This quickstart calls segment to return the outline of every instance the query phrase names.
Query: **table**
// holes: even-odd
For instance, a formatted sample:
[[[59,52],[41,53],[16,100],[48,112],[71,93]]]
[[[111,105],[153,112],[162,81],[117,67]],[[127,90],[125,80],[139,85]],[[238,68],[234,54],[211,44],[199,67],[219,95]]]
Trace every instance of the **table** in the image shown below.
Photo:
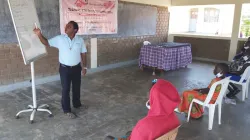
[[[192,63],[192,59],[191,44],[187,43],[167,42],[164,43],[147,45],[142,46],[141,51],[140,49],[139,64],[140,69],[141,67],[142,69],[144,65],[151,67],[155,68],[154,69],[153,76],[155,73],[155,69],[159,69],[167,71],[170,70],[174,70],[178,69],[182,67],[187,67],[188,64]]]

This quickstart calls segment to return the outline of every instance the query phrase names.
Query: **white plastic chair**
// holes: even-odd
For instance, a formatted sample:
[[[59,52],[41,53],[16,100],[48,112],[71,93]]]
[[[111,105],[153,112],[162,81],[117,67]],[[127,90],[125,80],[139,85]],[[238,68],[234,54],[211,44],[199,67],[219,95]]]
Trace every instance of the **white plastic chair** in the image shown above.
[[[230,82],[235,84],[243,86],[242,87],[242,101],[245,101],[245,98],[248,98],[248,92],[250,77],[250,66],[248,66],[242,75],[240,80],[239,82],[231,80],[230,81]]]
[[[214,114],[216,105],[218,105],[218,118],[219,116],[218,123],[220,126],[221,122],[221,113],[222,101],[224,94],[225,94],[228,87],[230,77],[228,77],[224,79],[217,82],[213,84],[209,91],[209,92],[204,102],[194,98],[191,103],[189,107],[187,122],[189,122],[191,110],[194,102],[195,103],[196,103],[203,106],[203,110],[206,106],[209,110],[209,121],[208,130],[212,130],[213,124]],[[221,89],[216,101],[214,104],[210,104],[210,102],[212,98],[216,88],[216,87],[221,84]]]

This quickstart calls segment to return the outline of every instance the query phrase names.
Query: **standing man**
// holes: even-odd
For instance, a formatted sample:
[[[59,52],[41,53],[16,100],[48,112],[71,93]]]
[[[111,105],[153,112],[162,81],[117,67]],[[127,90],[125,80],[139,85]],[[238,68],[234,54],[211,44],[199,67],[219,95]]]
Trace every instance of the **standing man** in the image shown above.
[[[72,82],[72,94],[73,92],[72,99],[73,107],[78,108],[82,106],[80,99],[81,74],[85,75],[87,71],[86,62],[86,54],[87,50],[84,41],[81,37],[77,36],[76,33],[77,33],[79,28],[77,23],[73,21],[71,21],[66,25],[65,30],[66,35],[59,35],[54,37],[54,38],[47,40],[42,34],[40,29],[39,28],[35,28],[34,30],[35,34],[39,37],[40,41],[47,47],[54,47],[58,49],[59,51],[59,59],[60,65],[59,70],[62,88],[62,97],[61,102],[64,113],[70,118],[74,118],[77,116],[71,112],[70,99],[70,87]]]

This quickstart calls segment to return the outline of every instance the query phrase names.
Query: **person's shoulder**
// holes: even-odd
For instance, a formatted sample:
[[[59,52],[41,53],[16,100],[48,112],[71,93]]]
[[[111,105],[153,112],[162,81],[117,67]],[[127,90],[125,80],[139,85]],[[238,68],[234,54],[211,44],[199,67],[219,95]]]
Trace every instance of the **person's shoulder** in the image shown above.
[[[139,129],[144,127],[142,126],[146,126],[148,123],[147,124],[148,120],[147,117],[144,118],[138,121],[135,127],[135,128]]]
[[[149,123],[148,118],[144,118],[140,120],[139,120],[133,129],[133,134],[135,135],[136,133],[136,136],[140,136],[140,139],[143,139],[144,137],[148,137],[147,136],[152,130],[153,129],[152,126],[149,125]]]
[[[84,43],[83,37],[82,37],[78,35],[76,35],[75,38],[80,41],[83,41]]]
[[[81,37],[79,35],[75,35],[75,38],[78,39]]]
[[[153,126],[151,125],[155,123],[153,118],[149,117],[146,117],[138,121],[135,128],[137,128],[137,130],[142,131],[144,130],[144,131],[146,130],[143,129],[148,128]]]
[[[217,77],[213,79],[212,79],[211,83],[214,83],[219,81],[223,79],[218,77]]]
[[[57,35],[52,38],[61,39],[65,37],[66,36],[62,34],[61,35]]]
[[[68,37],[64,34],[59,34],[61,35],[57,35],[57,37],[61,38],[65,38]]]
[[[79,35],[75,35],[75,38],[77,39],[81,39],[83,38]]]

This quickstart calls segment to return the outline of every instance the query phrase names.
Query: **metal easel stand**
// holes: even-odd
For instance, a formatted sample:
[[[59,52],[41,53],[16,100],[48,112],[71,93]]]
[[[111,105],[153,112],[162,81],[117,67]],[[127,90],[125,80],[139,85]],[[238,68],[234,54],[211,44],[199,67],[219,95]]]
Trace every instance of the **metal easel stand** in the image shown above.
[[[28,109],[20,111],[16,114],[16,119],[19,119],[19,116],[21,113],[32,112],[30,116],[30,123],[32,124],[34,122],[34,118],[35,114],[38,110],[39,113],[39,111],[41,112],[45,112],[49,113],[49,117],[53,117],[52,113],[49,109],[49,105],[45,104],[43,104],[38,107],[37,108],[36,94],[35,79],[34,64],[34,62],[31,62],[31,75],[32,81],[31,79],[32,85],[32,93],[33,101],[33,105],[28,105],[27,109],[28,107]]]

